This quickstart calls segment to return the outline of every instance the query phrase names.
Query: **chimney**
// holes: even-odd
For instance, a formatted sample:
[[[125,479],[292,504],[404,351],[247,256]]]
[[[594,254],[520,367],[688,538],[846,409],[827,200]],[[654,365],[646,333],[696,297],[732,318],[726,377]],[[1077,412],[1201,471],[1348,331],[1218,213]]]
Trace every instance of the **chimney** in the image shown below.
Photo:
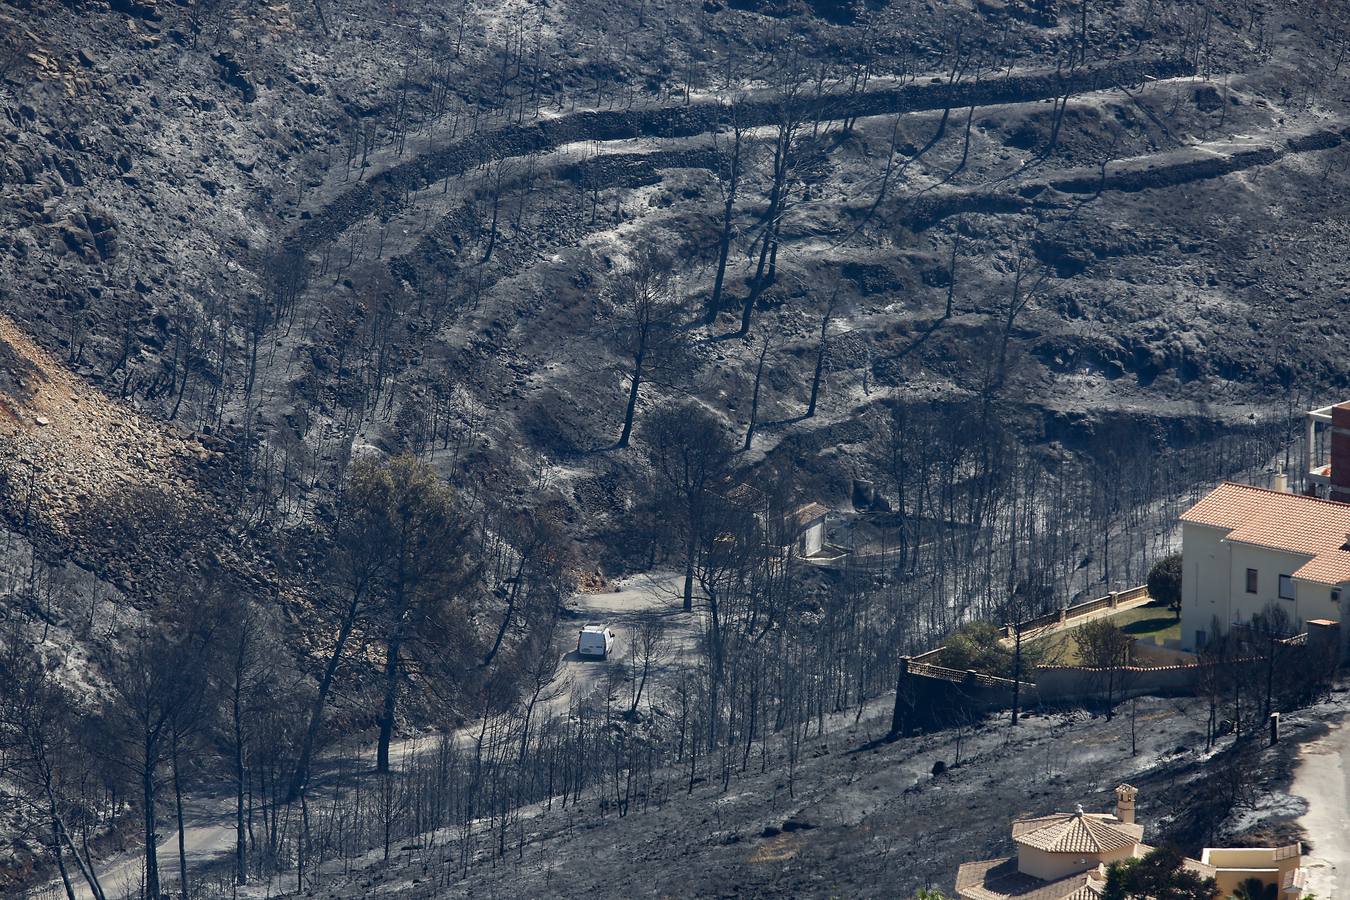
[[[1271,489],[1280,492],[1288,492],[1288,477],[1286,473],[1282,471],[1278,471],[1271,476]]]
[[[1341,402],[1330,408],[1332,416],[1330,442],[1330,483],[1328,487],[1328,499],[1345,501],[1350,500],[1350,402]]]
[[[1133,824],[1135,820],[1135,802],[1138,792],[1136,788],[1127,784],[1121,784],[1115,790],[1116,802],[1115,815],[1117,819],[1126,824]]]

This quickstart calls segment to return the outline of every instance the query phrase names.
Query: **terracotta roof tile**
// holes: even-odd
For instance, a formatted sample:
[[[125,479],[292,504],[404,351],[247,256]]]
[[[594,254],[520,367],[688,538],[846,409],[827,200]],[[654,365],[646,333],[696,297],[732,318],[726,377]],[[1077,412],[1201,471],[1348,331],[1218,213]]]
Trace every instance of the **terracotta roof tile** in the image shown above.
[[[964,863],[958,870],[956,885],[958,896],[966,900],[1099,900],[1104,883],[1100,871],[1094,869],[1049,882],[1018,872],[1016,857]]]
[[[1132,848],[1142,839],[1143,826],[1107,821],[1104,817],[1079,813],[1061,813],[1033,819],[1015,821],[1012,826],[1012,836],[1015,842],[1048,852],[1072,854],[1102,853]]]
[[[1350,580],[1350,552],[1337,549],[1317,556],[1294,571],[1294,577],[1304,580],[1327,585],[1336,585]]]
[[[829,511],[829,508],[818,502],[813,501],[802,505],[793,511],[792,516],[793,520],[799,525],[804,525],[817,518],[827,515]]]
[[[1295,578],[1322,584],[1334,585],[1350,580],[1350,553],[1343,549],[1350,534],[1350,504],[1233,483],[1224,482],[1180,516],[1182,521],[1228,530],[1227,539],[1309,557],[1293,574]]]

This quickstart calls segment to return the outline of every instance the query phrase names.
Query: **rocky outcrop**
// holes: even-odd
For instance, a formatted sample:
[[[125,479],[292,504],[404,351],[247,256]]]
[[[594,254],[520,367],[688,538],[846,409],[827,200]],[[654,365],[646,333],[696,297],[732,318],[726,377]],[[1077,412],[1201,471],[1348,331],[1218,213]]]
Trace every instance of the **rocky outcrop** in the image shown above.
[[[97,263],[112,259],[117,254],[118,240],[118,229],[110,214],[88,211],[73,211],[58,228],[58,235],[63,245],[71,252],[87,263]]]
[[[108,0],[109,6],[114,10],[131,17],[151,22],[160,22],[164,17],[158,10],[153,3],[144,3],[137,0]]]
[[[256,100],[257,94],[256,88],[244,67],[232,53],[222,52],[213,57],[221,67],[221,79],[227,84],[237,90],[244,101],[250,103]]]

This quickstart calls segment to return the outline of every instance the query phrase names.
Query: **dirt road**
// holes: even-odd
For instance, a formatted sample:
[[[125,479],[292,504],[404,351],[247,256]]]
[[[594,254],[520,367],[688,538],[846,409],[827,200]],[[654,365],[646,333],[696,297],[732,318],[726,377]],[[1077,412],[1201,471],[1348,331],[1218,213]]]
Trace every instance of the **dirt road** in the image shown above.
[[[662,617],[671,647],[671,664],[678,664],[694,648],[698,632],[697,614],[685,614],[681,608],[682,577],[678,573],[659,571],[632,576],[616,582],[617,590],[574,594],[567,605],[585,620],[609,624],[616,631],[616,644],[609,664],[577,657],[575,650],[575,630],[564,630],[558,649],[563,660],[552,682],[544,692],[536,715],[565,715],[573,698],[580,699],[601,688],[611,665],[620,664],[630,656],[632,627],[646,614]],[[229,796],[201,794],[185,797],[184,847],[191,870],[227,858],[234,850],[233,800]],[[139,848],[97,861],[97,874],[107,896],[118,897],[139,892],[143,876],[143,857]],[[166,819],[158,849],[162,877],[167,882],[176,880],[178,857],[178,833]],[[398,767],[419,745],[424,749],[432,739],[424,735],[397,742],[391,746],[391,762]],[[64,899],[64,890],[58,881],[29,893],[30,900]],[[86,883],[73,871],[71,880],[78,900],[94,900]],[[456,735],[469,741],[476,730],[470,725]]]
[[[1325,737],[1304,745],[1291,792],[1304,799],[1309,806],[1298,822],[1308,835],[1312,848],[1305,860],[1309,876],[1305,889],[1320,898],[1350,897],[1350,728],[1343,722],[1334,726]]]

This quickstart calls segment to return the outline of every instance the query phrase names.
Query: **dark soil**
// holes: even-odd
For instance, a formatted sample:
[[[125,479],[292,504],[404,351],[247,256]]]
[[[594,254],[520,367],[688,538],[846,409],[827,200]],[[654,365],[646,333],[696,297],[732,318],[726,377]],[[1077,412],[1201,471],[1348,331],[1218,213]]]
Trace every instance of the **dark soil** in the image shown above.
[[[1261,773],[1244,791],[1239,807],[1207,821],[1194,814],[1221,768],[1203,753],[1204,710],[1189,701],[1142,698],[1133,714],[1138,753],[1131,755],[1131,715],[1127,704],[1112,721],[1082,713],[1033,715],[1010,736],[1005,720],[879,745],[871,740],[885,724],[877,721],[811,741],[790,786],[781,759],[762,775],[754,759],[749,774],[735,774],[726,792],[701,780],[689,794],[686,773],[670,773],[669,795],[646,811],[602,814],[593,799],[567,812],[556,810],[526,821],[524,847],[509,844],[506,859],[480,858],[464,879],[456,871],[456,846],[429,851],[407,850],[396,863],[326,880],[312,893],[326,897],[384,896],[431,897],[473,896],[906,897],[925,885],[950,892],[960,862],[1011,855],[1010,819],[1076,808],[1110,811],[1114,786],[1125,781],[1140,789],[1138,815],[1150,844],[1174,843],[1190,854],[1219,839],[1236,843],[1298,834],[1291,822],[1300,805],[1286,794],[1299,742],[1321,733],[1321,723],[1343,715],[1344,703],[1332,702],[1286,718],[1283,744],[1257,752]]]

